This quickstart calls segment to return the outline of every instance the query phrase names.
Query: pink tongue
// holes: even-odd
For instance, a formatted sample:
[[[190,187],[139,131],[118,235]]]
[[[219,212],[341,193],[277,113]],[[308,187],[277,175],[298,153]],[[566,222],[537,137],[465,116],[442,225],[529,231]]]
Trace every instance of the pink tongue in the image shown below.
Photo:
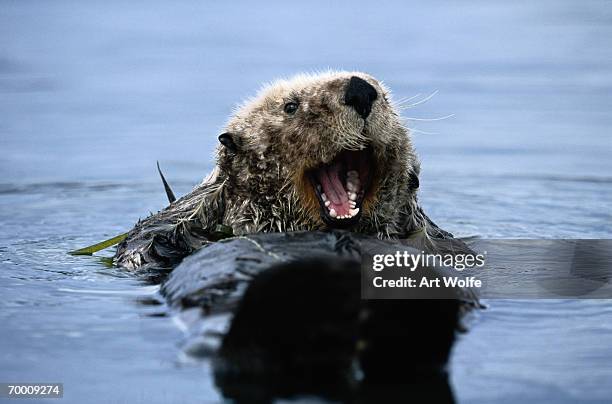
[[[341,216],[349,214],[350,205],[348,196],[339,176],[341,167],[339,163],[336,163],[331,166],[322,168],[317,171],[318,179],[323,189],[323,191],[331,203],[327,209],[331,211],[332,207],[336,212],[338,216]]]

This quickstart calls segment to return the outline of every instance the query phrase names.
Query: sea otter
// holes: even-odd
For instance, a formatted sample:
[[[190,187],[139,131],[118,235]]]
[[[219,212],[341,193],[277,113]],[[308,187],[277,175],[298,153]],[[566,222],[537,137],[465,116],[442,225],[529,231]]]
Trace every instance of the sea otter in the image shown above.
[[[277,81],[267,86],[254,98],[243,104],[229,121],[219,139],[215,170],[189,194],[173,202],[163,210],[137,223],[117,249],[115,260],[118,265],[128,268],[150,266],[173,267],[185,256],[216,239],[218,228],[230,229],[234,236],[263,232],[308,231],[341,228],[386,239],[420,235],[419,249],[436,250],[436,240],[452,239],[452,235],[440,229],[424,214],[417,201],[420,165],[410,140],[409,131],[403,124],[386,87],[370,75],[359,72],[327,72],[322,74],[299,75],[290,79]],[[464,246],[458,241],[450,247]]]

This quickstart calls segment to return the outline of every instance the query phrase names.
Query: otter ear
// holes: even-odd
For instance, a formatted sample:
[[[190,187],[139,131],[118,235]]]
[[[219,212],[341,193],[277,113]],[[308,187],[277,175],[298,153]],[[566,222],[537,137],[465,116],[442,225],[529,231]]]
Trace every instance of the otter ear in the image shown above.
[[[234,140],[234,134],[233,134],[229,132],[225,132],[218,136],[218,139],[221,144],[226,147],[229,151],[233,152],[237,152],[238,148],[235,141]]]
[[[420,182],[419,184],[419,179],[417,174],[413,172],[411,172],[409,176],[409,179],[408,184],[410,188],[410,189],[414,190],[419,188]]]

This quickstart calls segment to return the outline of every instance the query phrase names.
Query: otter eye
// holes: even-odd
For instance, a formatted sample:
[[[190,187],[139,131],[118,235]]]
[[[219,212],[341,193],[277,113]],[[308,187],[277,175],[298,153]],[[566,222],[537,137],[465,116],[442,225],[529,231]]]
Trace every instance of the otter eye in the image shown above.
[[[288,114],[293,114],[297,111],[298,107],[298,103],[294,102],[289,102],[284,105],[284,112]]]

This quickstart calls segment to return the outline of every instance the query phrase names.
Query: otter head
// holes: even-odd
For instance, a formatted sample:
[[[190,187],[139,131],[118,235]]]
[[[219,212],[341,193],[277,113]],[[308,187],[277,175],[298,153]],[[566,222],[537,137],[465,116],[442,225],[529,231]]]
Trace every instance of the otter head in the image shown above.
[[[409,192],[411,177],[418,175],[418,164],[407,133],[389,99],[389,92],[381,83],[367,74],[352,72],[330,72],[317,75],[303,75],[273,83],[262,90],[257,97],[244,104],[228,123],[225,131],[219,138],[218,165],[236,196],[242,195],[253,203],[263,206],[271,206],[278,203],[292,204],[292,209],[309,218],[312,228],[354,226],[367,217],[375,221],[383,205],[396,203],[403,189]],[[403,207],[397,204],[391,209],[397,213]]]

